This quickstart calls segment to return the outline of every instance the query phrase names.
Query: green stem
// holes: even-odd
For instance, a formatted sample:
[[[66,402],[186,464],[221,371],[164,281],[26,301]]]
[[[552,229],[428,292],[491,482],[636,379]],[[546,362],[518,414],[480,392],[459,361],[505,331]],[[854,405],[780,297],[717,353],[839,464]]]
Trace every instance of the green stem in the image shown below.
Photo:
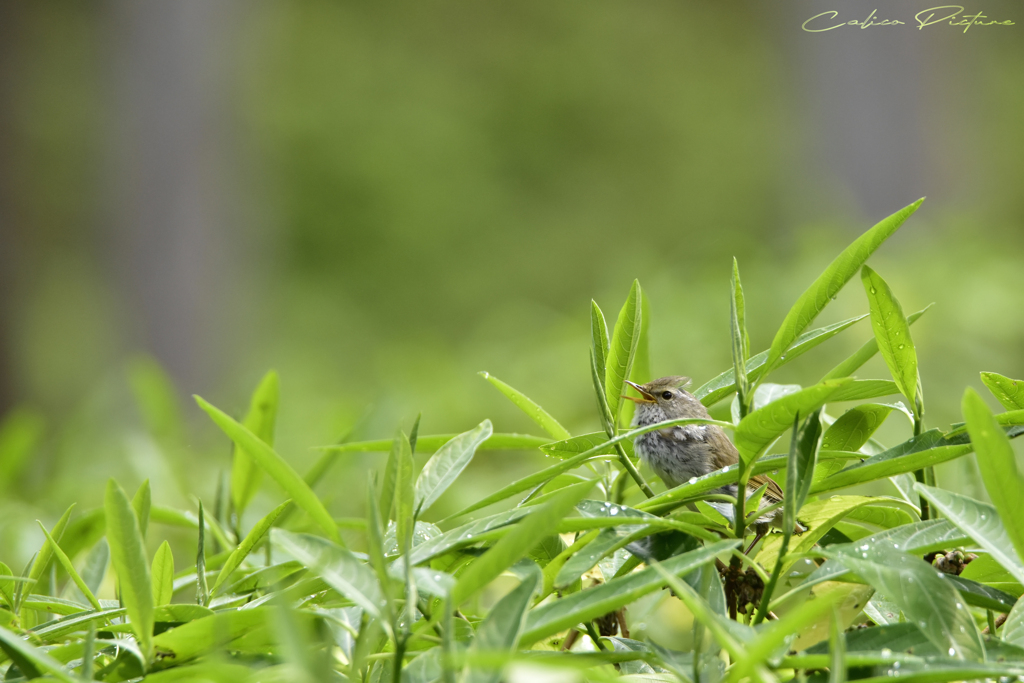
[[[586,624],[586,629],[588,634],[595,645],[600,651],[605,651],[607,648],[601,641],[600,635],[598,634],[591,621],[587,621]]]
[[[921,512],[921,520],[925,521],[931,518],[929,502],[923,496],[919,496],[919,505]],[[923,431],[923,420],[919,414],[915,413],[914,420],[914,438],[920,436]],[[914,474],[916,481],[923,484],[927,484],[927,474],[926,469],[916,470]],[[934,481],[934,473],[932,473],[932,478]]]
[[[636,468],[624,450],[620,443],[616,443],[615,446],[620,462],[647,497],[651,499],[655,495],[653,491]]]
[[[734,528],[736,538],[744,539],[746,521],[745,517],[746,489],[750,474],[749,468],[744,468],[741,472],[737,487],[737,491],[734,518]]]

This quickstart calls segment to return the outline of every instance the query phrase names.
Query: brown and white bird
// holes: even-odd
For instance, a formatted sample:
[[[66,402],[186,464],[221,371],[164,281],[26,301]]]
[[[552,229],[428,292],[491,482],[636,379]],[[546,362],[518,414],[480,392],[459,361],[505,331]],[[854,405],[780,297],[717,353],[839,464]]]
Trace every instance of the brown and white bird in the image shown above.
[[[719,426],[694,424],[670,427],[646,433],[636,438],[634,448],[638,456],[671,488],[738,462],[740,454]],[[688,377],[668,376],[640,385],[626,381],[640,393],[640,398],[625,397],[637,403],[633,423],[634,427],[642,427],[669,420],[687,418],[711,418],[705,406],[684,388],[691,381]],[[747,492],[748,497],[760,486],[767,484],[759,509],[781,502],[784,494],[776,482],[763,474],[750,477]],[[778,509],[757,519],[758,533],[763,535],[769,524],[779,525],[782,521],[782,510]],[[734,505],[717,501],[707,501],[728,519],[734,520]],[[735,497],[738,485],[733,483],[715,491]],[[798,524],[797,532],[803,531],[803,527]]]

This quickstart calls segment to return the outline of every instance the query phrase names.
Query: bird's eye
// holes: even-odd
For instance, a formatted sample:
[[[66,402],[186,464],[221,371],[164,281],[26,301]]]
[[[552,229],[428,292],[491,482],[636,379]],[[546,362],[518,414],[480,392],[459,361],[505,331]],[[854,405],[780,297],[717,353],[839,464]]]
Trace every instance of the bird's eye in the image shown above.
[[[666,390],[666,391],[662,393],[662,398],[666,400],[669,400],[673,398],[673,393],[670,391]]]

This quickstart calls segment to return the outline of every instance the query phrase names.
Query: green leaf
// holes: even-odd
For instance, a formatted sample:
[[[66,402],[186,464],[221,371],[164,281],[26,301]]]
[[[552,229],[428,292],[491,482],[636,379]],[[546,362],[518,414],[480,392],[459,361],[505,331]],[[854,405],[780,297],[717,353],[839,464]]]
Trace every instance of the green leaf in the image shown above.
[[[1024,409],[1024,381],[1012,379],[993,372],[980,372],[983,383],[1007,410],[1015,410]]]
[[[216,652],[245,636],[265,628],[268,620],[277,614],[268,605],[260,607],[219,612],[211,616],[193,621],[163,632],[154,638],[154,645],[161,654],[160,668],[175,666],[208,653]]]
[[[783,528],[785,533],[793,534],[799,511],[806,501],[812,482],[813,474],[817,459],[818,444],[821,434],[820,411],[814,411],[799,430],[795,428],[787,465]],[[757,509],[752,504],[751,509]]]
[[[649,567],[597,586],[566,596],[559,600],[544,604],[533,609],[528,616],[526,630],[521,639],[522,643],[531,644],[582,622],[588,621],[618,609],[664,586],[666,582],[665,577],[654,567]],[[713,561],[716,556],[737,547],[740,541],[726,540],[667,559],[659,565],[666,572],[675,576],[687,573],[704,564]]]
[[[923,198],[881,221],[863,234],[842,252],[808,288],[798,299],[786,316],[773,341],[766,361],[765,376],[775,367],[796,339],[857,272],[867,259],[886,239],[892,235],[909,216],[915,212],[922,202]]]
[[[32,585],[39,581],[48,568],[51,560],[54,556],[53,551],[53,546],[47,538],[33,560],[27,576]],[[59,542],[61,539],[75,505],[71,504],[66,510],[58,521],[54,526],[48,535]]]
[[[201,500],[199,501],[198,514],[198,536],[196,562],[196,603],[203,606],[208,606],[211,598],[207,582],[206,567],[205,544],[205,534],[206,524],[204,518],[204,508]]]
[[[732,282],[732,297],[730,301],[730,316],[732,347],[733,369],[741,411],[741,415],[745,414],[746,407],[750,405],[747,395],[749,387],[746,371],[746,364],[749,354],[749,339],[747,333],[745,318],[745,301],[736,258],[734,257],[733,261]]]
[[[650,310],[650,299],[646,295],[641,298],[641,314],[640,336],[629,379],[635,383],[644,384],[652,379],[650,353],[650,336],[649,329],[651,317]],[[627,401],[621,405],[622,410],[620,418],[620,422],[627,425],[632,424],[636,406],[632,401]]]
[[[17,664],[23,675],[33,678],[38,678],[44,673],[48,674],[59,680],[69,683],[77,683],[77,679],[68,674],[63,664],[52,657],[47,653],[31,644],[6,628],[0,627],[0,648]]]
[[[415,485],[415,502],[413,508],[421,513],[429,509],[436,501],[459,476],[472,459],[477,449],[492,433],[492,427],[489,420],[484,420],[479,426],[454,438],[430,458],[421,471]]]
[[[451,592],[452,604],[457,606],[481,589],[502,572],[524,556],[545,538],[587,493],[593,488],[594,482],[587,481],[561,489],[551,500],[535,509],[483,555],[467,567]]]
[[[289,464],[258,436],[200,397],[194,396],[197,403],[235,444],[247,452],[291,497],[296,504],[308,513],[313,520],[335,541],[341,542],[337,526],[323,504],[302,478]]]
[[[781,435],[791,427],[797,415],[806,415],[819,409],[828,401],[831,395],[852,380],[846,379],[829,381],[786,395],[751,413],[740,422],[736,429],[736,445],[740,453],[743,466],[748,467]]]
[[[838,560],[880,592],[896,602],[904,613],[940,651],[954,658],[981,661],[985,660],[985,648],[972,616],[952,582],[945,580],[941,574],[919,558],[889,547],[878,545],[866,548],[862,545],[847,553],[827,549],[823,551],[826,556]]]
[[[25,464],[42,439],[46,422],[39,412],[26,407],[18,407],[6,414],[0,422],[0,488],[5,489],[11,485],[23,470]]]
[[[988,493],[1000,516],[1019,558],[1024,558],[1024,510],[1020,505],[1020,497],[1024,487],[1024,479],[1018,470],[1013,449],[1005,433],[974,388],[967,387],[962,400],[962,408],[970,438],[977,456],[977,463]]]
[[[830,398],[830,402],[850,401],[876,398],[899,393],[896,383],[890,380],[870,379],[866,380],[853,380],[835,392]],[[830,382],[839,380],[826,380]]]
[[[147,532],[151,509],[151,490],[149,481],[147,478],[140,486],[133,497],[132,502],[132,506],[139,521],[140,530],[144,539]]]
[[[611,338],[604,383],[606,400],[611,418],[611,429],[616,429],[625,379],[629,377],[640,336],[640,329],[642,325],[642,292],[638,281],[634,280],[629,295],[618,316]]]
[[[971,452],[971,445],[950,442],[946,441],[938,430],[930,430],[920,435],[879,454],[824,478],[812,485],[811,494],[824,492],[917,470],[954,459]]]
[[[540,450],[549,456],[561,459],[567,459],[588,451],[600,445],[606,444],[608,440],[607,434],[603,432],[595,432],[572,437],[562,441],[552,442],[541,446]],[[635,458],[632,442],[624,441],[621,444],[629,457]],[[614,454],[616,451],[614,445],[610,445],[598,452],[601,454]]]
[[[42,523],[36,520],[50,545],[51,550],[57,558],[60,563],[92,606],[97,610],[101,609],[100,603],[88,586],[75,569],[71,561]]]
[[[152,565],[151,574],[154,605],[158,607],[169,604],[172,600],[173,594],[174,565],[172,552],[168,542],[164,541],[157,550]]]
[[[257,545],[278,518],[292,502],[289,500],[276,507],[259,521],[250,531],[240,544],[230,554],[222,567],[218,576],[211,590],[211,595],[216,596],[219,590]]]
[[[868,299],[872,326],[881,354],[900,391],[907,399],[916,416],[920,417],[920,405],[924,403],[917,391],[920,383],[916,350],[910,334],[910,329],[900,304],[884,279],[866,265],[861,270],[863,282]]]
[[[873,337],[866,342],[853,354],[836,366],[823,377],[822,381],[831,379],[851,376],[878,352],[878,341]],[[913,325],[932,305],[931,303],[923,309],[914,313],[907,317],[906,321],[908,325]]]
[[[881,425],[895,406],[880,404],[863,404],[850,409],[839,418],[825,431],[822,441],[822,448],[827,450],[850,451],[856,451],[861,448]]]
[[[381,618],[380,606],[384,597],[380,586],[371,569],[348,550],[319,537],[292,533],[276,527],[271,534],[273,545],[305,566],[314,574],[322,579],[326,584],[376,618]]]
[[[152,661],[153,647],[154,604],[150,573],[137,517],[125,493],[112,478],[108,482],[105,495],[106,531],[112,562],[118,578],[121,599],[127,611],[131,625],[146,661]]]
[[[446,553],[450,550],[475,543],[483,535],[489,532],[509,525],[531,513],[534,508],[526,507],[519,507],[467,523],[423,542],[413,548],[410,556],[413,564],[420,564]]]
[[[1000,633],[1001,638],[1006,642],[1019,646],[1024,647],[1024,597],[1017,600],[1014,606],[1009,613]]]
[[[249,410],[243,422],[244,427],[269,447],[273,448],[276,418],[279,404],[279,382],[277,373],[271,370],[262,379],[252,396]],[[252,455],[236,443],[234,451],[231,475],[231,496],[235,511],[240,518],[259,488],[263,470],[256,463]]]
[[[532,450],[550,442],[550,437],[509,433],[494,434],[481,445],[479,450]],[[317,447],[321,451],[337,453],[352,452],[389,452],[394,443],[394,439],[381,439],[371,441],[353,442]],[[430,453],[438,450],[458,435],[454,434],[444,434],[442,435],[428,435],[420,436],[417,441],[417,452]],[[382,515],[384,511],[382,506]]]
[[[604,315],[596,302],[592,299],[591,316],[591,329],[592,335],[591,348],[600,383],[599,389],[603,394],[607,359],[609,352],[609,343],[607,327]]]
[[[784,358],[779,361],[776,367],[780,367],[791,362],[808,351],[830,339],[844,330],[868,316],[865,314],[804,333],[796,340]],[[692,392],[705,406],[711,406],[736,391],[734,368],[730,369],[720,374]],[[746,364],[746,374],[750,380],[756,380],[762,375],[768,355],[768,350],[759,353],[749,359]]]
[[[1024,583],[1024,564],[1018,554],[1014,552],[1014,544],[995,507],[962,495],[917,483],[914,490],[926,498],[939,512],[987,551],[1019,582]]]
[[[413,458],[411,450],[411,446],[405,433],[400,430],[395,438],[399,443],[396,477],[395,510],[396,529],[399,553],[405,552],[409,545],[414,529],[415,523],[414,516],[415,512],[414,503],[416,494],[413,477]]]
[[[499,660],[506,656],[514,654],[521,634],[524,628],[527,612],[533,597],[540,585],[540,572],[533,571],[514,589],[503,597],[491,610],[478,628],[469,652],[470,658],[476,655],[496,656]],[[465,679],[466,683],[496,683],[501,677],[501,667],[493,668],[471,665]]]
[[[560,440],[569,438],[571,435],[561,424],[539,405],[519,391],[485,371],[477,373],[488,381],[518,407],[540,427],[553,438]]]

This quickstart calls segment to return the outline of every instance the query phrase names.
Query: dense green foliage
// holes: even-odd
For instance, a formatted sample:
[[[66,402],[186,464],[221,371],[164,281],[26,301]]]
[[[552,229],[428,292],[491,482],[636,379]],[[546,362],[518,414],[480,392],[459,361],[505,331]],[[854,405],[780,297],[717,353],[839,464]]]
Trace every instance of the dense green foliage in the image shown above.
[[[547,667],[564,679],[680,681],[905,678],[940,681],[1024,675],[1024,514],[1017,502],[1023,484],[1010,439],[1024,432],[1024,405],[1017,381],[988,371],[981,378],[1006,411],[994,414],[973,388],[963,393],[963,422],[945,431],[925,428],[926,406],[911,329],[921,312],[907,316],[884,278],[864,264],[917,208],[919,201],[870,228],[835,259],[795,302],[767,351],[750,354],[743,287],[734,263],[731,306],[733,366],[694,390],[716,419],[685,419],[630,429],[630,404],[621,400],[625,380],[649,380],[649,313],[636,281],[610,330],[598,304],[592,305],[591,376],[602,432],[574,435],[527,395],[487,373],[480,373],[536,423],[542,435],[496,433],[488,420],[459,435],[420,435],[418,422],[389,441],[345,441],[328,447],[304,477],[273,448],[279,399],[276,373],[266,375],[240,421],[197,396],[198,404],[233,444],[233,467],[212,507],[179,510],[152,503],[148,480],[131,497],[114,479],[107,482],[103,507],[82,513],[72,507],[48,530],[35,558],[20,572],[0,563],[0,648],[6,680],[417,681],[498,681]],[[741,456],[740,463],[660,493],[638,468],[631,442],[637,435],[670,425],[703,422],[730,428]],[[846,284],[860,274],[874,337],[808,387],[770,383],[770,373],[848,329],[861,317],[815,329],[810,325]],[[555,462],[477,499],[464,509],[437,520],[435,504],[459,479],[480,449],[538,449]],[[387,451],[367,482],[365,516],[335,520],[315,486],[342,453]],[[783,526],[762,538],[754,536],[757,501],[736,497],[734,523],[705,503],[723,485],[768,472],[785,488]],[[667,589],[685,606],[693,633],[687,648],[669,648],[641,635],[630,610]],[[934,466],[975,452],[990,504],[936,486]],[[243,525],[243,514],[266,478],[289,497],[251,526]],[[169,527],[188,528],[197,542],[196,558],[177,561],[160,534]],[[0,463],[15,459],[37,425],[8,420]],[[887,417],[907,416],[906,440],[887,447],[873,437]],[[878,353],[892,378],[861,379],[856,371]],[[871,482],[886,483],[893,495],[852,495],[844,489]],[[788,434],[788,453],[768,454]],[[420,468],[416,454],[433,452]]]

